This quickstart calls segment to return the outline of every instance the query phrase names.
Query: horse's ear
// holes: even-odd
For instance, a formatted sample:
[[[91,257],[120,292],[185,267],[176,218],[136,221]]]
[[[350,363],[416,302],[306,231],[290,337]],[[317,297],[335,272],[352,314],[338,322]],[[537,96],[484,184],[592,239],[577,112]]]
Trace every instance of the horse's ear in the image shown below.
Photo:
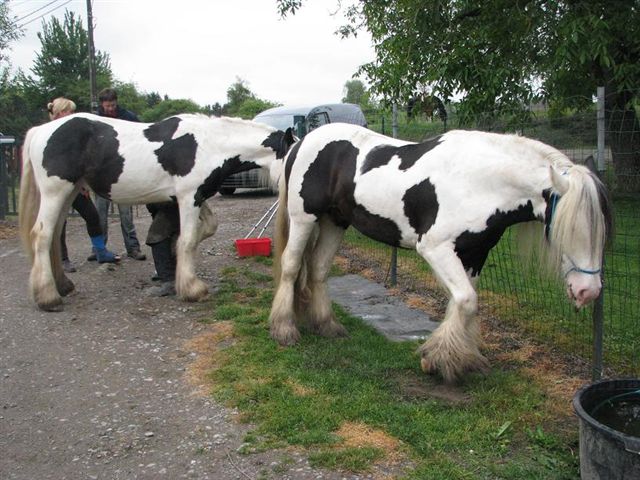
[[[584,165],[593,173],[597,175],[598,173],[597,166],[594,158],[593,155],[589,155],[584,161]]]
[[[289,126],[283,134],[280,145],[280,150],[277,156],[279,158],[284,158],[289,149],[297,140],[293,133],[293,128]]]
[[[566,176],[561,174],[552,166],[550,166],[550,169],[552,184],[554,188],[560,195],[564,195],[569,189],[570,184],[569,180]]]

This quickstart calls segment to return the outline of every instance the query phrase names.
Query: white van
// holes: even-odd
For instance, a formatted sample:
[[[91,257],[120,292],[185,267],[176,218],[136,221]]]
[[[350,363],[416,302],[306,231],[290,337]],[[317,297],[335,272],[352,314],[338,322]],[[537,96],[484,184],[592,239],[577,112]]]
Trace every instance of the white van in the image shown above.
[[[283,131],[290,127],[294,128],[295,135],[301,138],[314,129],[328,123],[349,123],[367,127],[366,119],[359,105],[347,103],[327,104],[309,106],[291,107],[285,106],[272,108],[264,111],[254,117],[254,121],[269,125]],[[264,188],[268,183],[269,174],[266,169],[254,169],[237,173],[227,177],[220,188],[220,192],[224,195],[232,194],[238,188]]]

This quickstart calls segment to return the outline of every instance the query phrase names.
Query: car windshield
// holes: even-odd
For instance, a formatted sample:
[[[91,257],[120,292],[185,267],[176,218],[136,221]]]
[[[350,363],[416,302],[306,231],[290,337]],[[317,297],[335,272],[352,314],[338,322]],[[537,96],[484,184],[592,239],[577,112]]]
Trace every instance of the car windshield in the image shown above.
[[[294,122],[294,114],[276,114],[274,115],[259,115],[254,118],[255,121],[269,125],[279,130],[285,130],[288,128],[293,126]]]

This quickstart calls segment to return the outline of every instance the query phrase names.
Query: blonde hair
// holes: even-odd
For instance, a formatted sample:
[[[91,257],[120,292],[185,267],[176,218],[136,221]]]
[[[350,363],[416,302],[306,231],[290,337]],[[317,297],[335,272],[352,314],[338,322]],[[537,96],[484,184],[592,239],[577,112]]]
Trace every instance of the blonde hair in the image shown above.
[[[76,104],[71,100],[64,97],[59,97],[50,102],[47,106],[47,111],[48,109],[50,119],[53,120],[65,115],[66,114],[70,114],[75,112],[76,108]]]

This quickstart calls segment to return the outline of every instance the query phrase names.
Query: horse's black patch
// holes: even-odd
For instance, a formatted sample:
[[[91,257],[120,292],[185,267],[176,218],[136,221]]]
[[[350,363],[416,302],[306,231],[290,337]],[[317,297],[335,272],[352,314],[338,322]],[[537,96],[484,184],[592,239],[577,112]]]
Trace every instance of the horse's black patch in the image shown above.
[[[423,234],[427,233],[435,221],[439,207],[435,188],[428,178],[408,189],[403,197],[404,207],[404,212],[410,224],[418,235],[420,240]]]
[[[152,142],[169,142],[173,137],[181,121],[181,119],[177,117],[172,117],[150,125],[147,129],[144,130],[144,134],[147,139]]]
[[[351,224],[359,231],[365,235],[375,240],[394,246],[399,246],[401,239],[401,233],[396,223],[391,220],[372,213],[366,210],[362,205],[356,204],[353,211]]]
[[[560,197],[550,189],[543,189],[542,195],[546,203],[544,218],[544,223],[545,225],[544,230],[545,238],[548,239],[551,232],[551,223],[554,209],[557,207],[557,203]]]
[[[259,167],[258,165],[252,162],[241,162],[239,154],[233,157],[225,160],[221,166],[214,169],[201,185],[199,186],[194,195],[194,206],[200,207],[204,201],[213,196],[219,189],[222,183],[229,175],[243,171]]]
[[[195,159],[198,145],[193,134],[189,133],[172,140],[165,141],[161,147],[155,150],[156,155],[160,164],[161,164],[165,171],[172,175],[183,176],[189,174],[195,164]]]
[[[109,198],[112,185],[117,182],[119,177],[123,170],[124,158],[118,154],[119,142],[117,138],[117,131],[111,126],[103,122],[78,117],[74,117],[63,124],[53,132],[46,145],[43,152],[43,166],[49,176],[57,176],[70,182],[74,183],[83,177],[96,194]]]
[[[163,142],[162,146],[154,151],[163,169],[171,175],[184,176],[190,173],[195,163],[195,159],[198,145],[193,134],[185,134],[175,139],[173,137],[181,121],[179,117],[171,117],[162,121],[149,126],[144,132],[145,137],[152,142]]]
[[[329,142],[319,153],[304,175],[300,194],[303,200],[305,212],[313,214],[319,217],[324,214],[329,214],[335,223],[346,228],[350,223],[353,209],[355,205],[354,196],[355,186],[353,180],[355,173],[357,156],[359,151],[351,142],[344,140]]]
[[[268,137],[260,144],[265,147],[270,148],[276,153],[276,159],[283,159],[291,146],[296,142],[290,127],[285,132],[278,130],[278,131],[270,133]]]
[[[363,174],[371,170],[388,164],[391,159],[398,152],[398,147],[387,145],[379,145],[370,150],[366,156],[361,169],[361,173]]]
[[[356,169],[356,162],[359,151],[354,145],[347,141],[341,140],[328,143],[319,153],[317,157],[304,175],[300,194],[302,198],[305,212],[318,216],[328,215],[335,224],[346,229],[350,224],[366,235],[389,244],[398,245],[401,237],[397,225],[392,221],[371,213],[362,206],[357,204],[354,197],[355,185],[353,181]]]
[[[440,142],[442,136],[438,136],[434,138],[421,143],[405,145],[400,147],[396,147],[389,145],[381,145],[371,150],[367,155],[360,172],[363,174],[375,168],[388,164],[392,157],[397,155],[401,159],[399,169],[404,171],[413,166],[418,159],[437,146]]]
[[[536,219],[533,208],[532,202],[530,200],[524,205],[520,205],[517,209],[506,212],[498,210],[486,220],[486,229],[480,232],[473,232],[465,231],[455,240],[455,252],[462,262],[465,270],[471,269],[471,275],[475,276],[479,275],[485,262],[489,252],[497,243],[503,234],[506,228],[517,223],[531,221]]]

